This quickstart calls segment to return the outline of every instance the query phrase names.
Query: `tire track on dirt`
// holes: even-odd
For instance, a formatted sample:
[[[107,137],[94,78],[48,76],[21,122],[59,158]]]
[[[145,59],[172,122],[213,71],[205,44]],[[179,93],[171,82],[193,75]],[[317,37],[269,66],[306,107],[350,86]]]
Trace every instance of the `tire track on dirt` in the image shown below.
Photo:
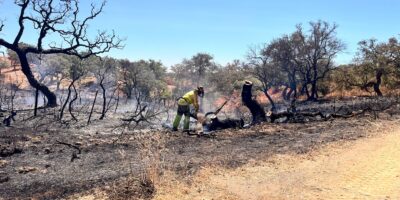
[[[342,188],[343,192],[342,197],[356,198],[361,197],[371,198],[373,199],[400,198],[400,160],[398,156],[400,153],[400,135],[398,129],[394,134],[381,138],[375,139],[373,144],[368,143],[358,149],[354,152],[350,152],[345,154],[349,158],[336,167],[340,167],[351,166],[346,169],[338,171],[337,177],[333,183],[337,183],[337,187]],[[353,154],[360,157],[353,159]]]

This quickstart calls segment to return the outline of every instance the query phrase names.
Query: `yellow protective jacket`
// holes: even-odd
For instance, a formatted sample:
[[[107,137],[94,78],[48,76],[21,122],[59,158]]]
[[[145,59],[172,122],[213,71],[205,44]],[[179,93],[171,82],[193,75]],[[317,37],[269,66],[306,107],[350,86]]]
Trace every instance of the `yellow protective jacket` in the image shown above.
[[[197,92],[194,91],[196,90],[191,90],[193,91],[188,92],[182,97],[178,100],[178,105],[188,105],[193,104],[194,107],[196,111],[196,113],[199,109],[198,96]]]

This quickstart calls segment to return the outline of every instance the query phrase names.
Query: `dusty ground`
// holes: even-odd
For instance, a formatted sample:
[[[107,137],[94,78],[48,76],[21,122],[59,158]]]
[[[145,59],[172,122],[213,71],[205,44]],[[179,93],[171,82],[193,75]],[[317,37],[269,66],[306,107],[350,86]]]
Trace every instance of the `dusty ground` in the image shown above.
[[[377,123],[374,125],[384,130],[378,135],[350,142],[342,142],[325,145],[321,149],[301,155],[289,153],[276,155],[264,162],[253,162],[232,170],[228,170],[221,168],[207,168],[201,171],[191,186],[183,184],[167,184],[160,189],[155,199],[400,199],[400,158],[400,127],[398,123],[389,125]]]
[[[43,199],[77,198],[82,197],[96,199],[107,198],[114,199],[137,198],[148,199],[152,198],[165,199],[263,199],[267,198],[288,199],[310,199],[319,197],[337,199],[334,195],[341,194],[345,197],[372,198],[396,198],[396,190],[386,194],[385,190],[390,188],[390,184],[396,184],[391,175],[383,173],[390,169],[395,175],[398,170],[396,161],[390,153],[397,153],[396,144],[399,117],[383,113],[376,119],[370,114],[355,118],[292,124],[271,124],[267,123],[240,130],[226,130],[217,132],[215,138],[191,137],[181,133],[153,130],[138,132],[127,128],[122,135],[114,129],[116,119],[109,118],[104,122],[96,120],[89,126],[75,126],[48,122],[42,118],[25,119],[11,128],[0,127],[0,199],[30,198]],[[387,175],[388,179],[383,179],[382,184],[387,183],[380,192],[374,190],[376,185],[374,181]],[[81,153],[72,147],[58,143],[67,143],[79,147]],[[358,169],[366,169],[370,171],[363,177]],[[369,186],[364,186],[364,182],[370,182]],[[333,181],[337,187],[330,186]],[[73,159],[75,153],[79,158]]]

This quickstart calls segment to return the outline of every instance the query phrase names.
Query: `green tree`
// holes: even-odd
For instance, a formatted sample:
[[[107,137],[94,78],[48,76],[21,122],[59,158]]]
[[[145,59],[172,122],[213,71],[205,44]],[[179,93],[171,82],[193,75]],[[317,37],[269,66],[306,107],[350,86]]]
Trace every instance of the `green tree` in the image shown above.
[[[119,78],[122,83],[122,90],[126,95],[128,99],[135,97],[132,95],[142,95],[148,97],[158,95],[160,95],[161,92],[166,86],[164,79],[166,71],[165,67],[163,67],[162,63],[151,60],[147,61],[143,60],[132,62],[125,60],[119,60],[120,66]]]
[[[386,42],[379,43],[376,39],[364,40],[359,43],[359,50],[355,59],[356,65],[358,70],[360,74],[364,74],[364,81],[362,82],[355,80],[352,84],[367,90],[372,87],[377,96],[384,96],[380,88],[385,78],[387,84],[393,81],[391,78],[397,79],[399,75],[400,63],[400,45],[396,38],[391,38]]]
[[[245,71],[244,67],[244,63],[242,63],[238,60],[234,60],[233,62],[229,63],[228,62],[226,66],[221,66],[216,69],[215,72],[209,74],[208,79],[207,79],[210,84],[214,90],[225,95],[231,95],[237,82],[245,79],[245,77],[249,75],[249,72]]]

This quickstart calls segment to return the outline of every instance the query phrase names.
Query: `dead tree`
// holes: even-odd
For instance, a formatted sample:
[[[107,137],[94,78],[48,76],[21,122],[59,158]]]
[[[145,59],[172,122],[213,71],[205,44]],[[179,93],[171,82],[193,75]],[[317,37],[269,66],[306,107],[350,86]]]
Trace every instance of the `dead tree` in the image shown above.
[[[18,114],[14,111],[12,111],[10,115],[8,117],[4,118],[3,123],[5,126],[9,127],[11,126],[11,122],[16,120],[15,119],[14,117]]]
[[[276,87],[279,86],[282,78],[280,77],[281,75],[276,65],[269,62],[271,58],[271,56],[266,53],[266,49],[265,48],[259,49],[254,48],[249,50],[248,57],[249,63],[248,63],[253,69],[253,73],[256,78],[262,83],[262,88],[265,95],[268,99],[272,107],[272,109],[275,109],[275,104],[271,96],[268,92],[272,87]]]
[[[80,78],[78,77],[76,78],[74,78],[71,82],[68,88],[68,92],[67,97],[60,111],[60,113],[59,120],[61,121],[63,117],[64,111],[66,107],[69,102],[69,100],[71,96],[72,91],[72,87],[74,87],[74,83]],[[72,117],[74,118],[73,115]],[[76,90],[75,91],[76,93]]]
[[[38,104],[39,93],[39,89],[37,88],[36,87],[35,93],[35,97],[34,112],[34,116],[36,117],[37,116]]]
[[[98,89],[95,94],[93,102],[90,113],[88,118],[87,125],[89,125],[91,121],[91,119],[94,109],[95,106],[98,93]]]
[[[106,106],[107,102],[106,93],[106,89],[103,82],[104,80],[104,78],[102,78],[99,84],[102,90],[103,103],[102,107],[102,111],[101,115],[99,119],[101,120],[105,118],[106,112]]]
[[[106,113],[108,112],[109,108],[108,106],[111,105],[112,96],[108,98],[110,99],[107,103],[107,96],[109,96],[107,91],[110,87],[112,85],[117,85],[115,76],[114,75],[118,72],[114,71],[118,63],[117,63],[115,59],[110,58],[106,57],[105,58],[95,57],[92,61],[91,65],[93,74],[96,78],[98,85],[100,88],[102,92],[102,101],[103,99],[101,115],[99,119],[102,120],[106,117]]]
[[[114,89],[113,93],[112,91],[112,96],[109,98],[105,111],[106,114],[115,104],[115,113],[118,107],[119,98],[118,89],[118,84]]]
[[[69,105],[69,109],[68,109],[71,116],[75,121],[78,121],[74,114],[73,113],[73,104],[78,98],[78,93],[76,88],[74,84],[72,86],[74,90],[74,96],[72,100],[70,101]]]
[[[328,73],[333,67],[333,63],[335,56],[345,48],[344,44],[336,36],[337,25],[335,24],[331,25],[324,21],[319,21],[315,22],[310,22],[310,35],[306,35],[301,26],[297,26],[297,30],[293,36],[297,42],[293,44],[296,51],[301,52],[296,59],[297,66],[298,64],[300,76],[303,82],[302,85],[302,92],[307,93],[308,100],[313,101],[318,99],[318,83],[326,77]]]
[[[383,94],[380,89],[380,86],[382,82],[383,70],[377,70],[375,76],[375,81],[370,81],[365,84],[361,85],[359,85],[360,88],[368,92],[370,92],[369,89],[370,88],[372,87],[377,96],[383,96]],[[354,84],[352,85],[356,86],[358,85]]]
[[[242,101],[244,104],[250,111],[252,115],[252,124],[253,124],[259,123],[267,120],[265,112],[263,108],[252,96],[252,89],[253,83],[250,81],[246,81],[244,85],[243,84],[242,95]]]
[[[14,111],[14,102],[16,95],[16,93],[21,89],[19,89],[21,85],[21,83],[16,83],[18,84],[12,84],[10,87],[10,97],[11,111]]]
[[[134,103],[134,107],[130,113],[131,113],[129,118],[122,119],[122,121],[127,122],[128,127],[133,121],[135,127],[139,125],[144,123],[151,124],[156,120],[161,113],[165,112],[162,105],[159,103],[159,99],[154,98],[149,96],[146,92],[142,92],[140,88],[135,88],[133,91],[133,96],[135,99]]]
[[[140,109],[136,109],[135,113],[128,118],[126,119],[122,119],[122,121],[129,122],[129,123],[132,122],[136,122],[134,123],[138,124],[143,121],[148,121],[148,120],[145,116],[145,114],[147,106],[144,106]]]
[[[108,34],[105,32],[100,32],[94,40],[88,39],[88,23],[99,15],[105,6],[104,1],[98,9],[92,3],[90,14],[82,19],[78,19],[81,15],[78,0],[20,0],[16,0],[15,4],[20,7],[20,11],[18,19],[19,29],[13,41],[8,41],[4,38],[0,38],[0,46],[4,47],[16,53],[17,55],[23,72],[31,86],[38,89],[48,99],[47,106],[52,107],[57,106],[57,100],[56,96],[48,87],[37,80],[32,71],[27,55],[30,54],[64,54],[77,56],[81,59],[107,52],[113,48],[121,48],[121,41],[114,33]],[[24,26],[32,24],[34,29],[39,33],[35,45],[27,45],[22,43],[21,39],[26,32]],[[58,43],[47,41],[49,34],[53,37],[58,37],[64,42]],[[4,23],[0,20],[0,33],[4,27]],[[27,34],[34,34],[36,31],[31,31]]]

